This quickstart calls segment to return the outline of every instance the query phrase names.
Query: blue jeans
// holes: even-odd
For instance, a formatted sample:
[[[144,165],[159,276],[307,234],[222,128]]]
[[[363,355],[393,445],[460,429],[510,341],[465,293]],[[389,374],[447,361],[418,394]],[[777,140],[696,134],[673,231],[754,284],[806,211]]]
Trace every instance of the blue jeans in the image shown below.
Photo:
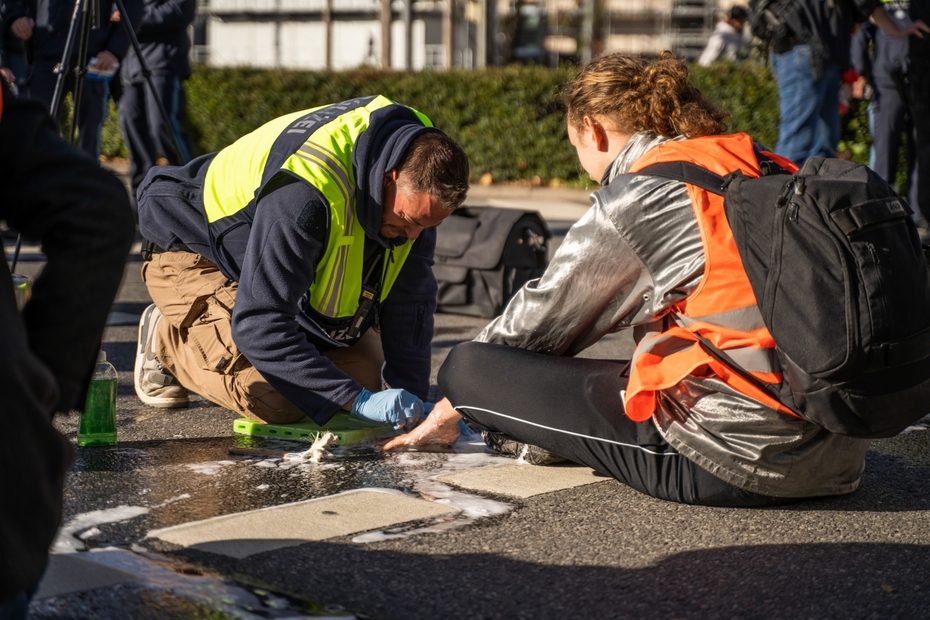
[[[841,72],[837,65],[825,61],[823,78],[815,80],[811,62],[811,51],[809,45],[800,45],[782,54],[772,54],[771,59],[779,90],[780,112],[779,138],[775,151],[800,165],[810,157],[835,157],[840,137],[839,92]]]

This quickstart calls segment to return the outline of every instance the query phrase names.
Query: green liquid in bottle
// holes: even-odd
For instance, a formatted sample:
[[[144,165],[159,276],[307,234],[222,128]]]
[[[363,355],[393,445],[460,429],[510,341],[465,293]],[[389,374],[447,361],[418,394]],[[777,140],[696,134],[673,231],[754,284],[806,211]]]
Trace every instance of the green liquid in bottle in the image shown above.
[[[117,438],[116,416],[115,411],[118,378],[93,379],[89,385],[85,409],[81,416],[78,434],[78,446],[107,446],[116,444]]]

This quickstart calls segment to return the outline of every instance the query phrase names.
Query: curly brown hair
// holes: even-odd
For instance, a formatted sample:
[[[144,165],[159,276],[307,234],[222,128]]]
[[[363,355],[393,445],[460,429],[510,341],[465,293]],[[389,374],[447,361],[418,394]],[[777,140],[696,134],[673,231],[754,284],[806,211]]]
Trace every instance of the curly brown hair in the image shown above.
[[[602,55],[588,62],[576,77],[563,88],[562,95],[570,124],[580,130],[585,116],[596,118],[610,129],[630,133],[649,130],[666,137],[682,136],[693,138],[725,132],[728,114],[705,98],[698,88],[689,81],[687,66],[670,52],[665,50],[657,59],[651,60],[625,53],[611,53]]]

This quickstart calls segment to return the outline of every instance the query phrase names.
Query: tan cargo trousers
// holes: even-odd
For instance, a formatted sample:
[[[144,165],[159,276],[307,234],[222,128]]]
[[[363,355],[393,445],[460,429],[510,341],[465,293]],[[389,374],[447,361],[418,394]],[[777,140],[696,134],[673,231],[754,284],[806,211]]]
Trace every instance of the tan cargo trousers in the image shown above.
[[[155,254],[142,266],[142,277],[154,302],[163,314],[163,320],[158,322],[156,338],[158,360],[186,388],[217,404],[256,420],[271,423],[292,423],[304,418],[304,413],[273,388],[241,353],[231,337],[231,321],[238,285],[225,277],[214,263],[195,253],[179,251]],[[381,390],[381,371],[384,360],[380,336],[373,328],[353,347],[332,350],[323,354],[341,370],[371,391]]]

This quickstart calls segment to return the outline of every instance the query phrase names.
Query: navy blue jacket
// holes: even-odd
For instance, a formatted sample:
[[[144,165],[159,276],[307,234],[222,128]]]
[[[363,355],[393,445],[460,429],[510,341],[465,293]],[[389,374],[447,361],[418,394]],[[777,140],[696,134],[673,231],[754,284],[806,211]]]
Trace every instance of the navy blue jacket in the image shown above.
[[[36,27],[28,43],[31,47],[31,54],[34,59],[43,61],[60,60],[64,50],[76,0],[49,0],[49,27]],[[115,5],[108,0],[87,0],[97,2],[101,21],[101,27],[91,29],[88,41],[88,51],[87,60],[105,50],[122,60],[130,46],[130,40],[122,23],[110,21],[110,15],[115,11]],[[141,0],[123,0],[128,14],[125,18],[134,26],[141,18]],[[28,16],[36,19],[36,4],[34,0],[28,0],[26,7]],[[75,59],[79,48],[76,40],[71,59]]]
[[[829,2],[822,0],[802,0],[802,20],[809,32],[800,34],[801,42],[809,43],[816,59],[838,65],[843,71],[850,65],[850,41],[854,24],[866,22],[874,10],[882,4],[881,0],[836,0]]]
[[[894,39],[872,24],[866,22],[852,39],[851,54],[852,66],[873,85],[883,88],[896,88],[894,74],[902,75],[906,73],[908,61],[908,39]],[[884,6],[890,17],[900,27],[908,26],[909,20],[909,2],[905,1],[887,2]]]
[[[202,199],[203,180],[214,154],[199,157],[183,167],[154,167],[143,182],[138,195],[139,225],[142,236],[168,251],[193,251],[219,264],[224,274],[239,283],[233,315],[233,339],[243,354],[273,387],[318,423],[325,423],[361,390],[361,385],[336,368],[322,353],[333,345],[317,334],[317,328],[307,313],[307,294],[329,237],[330,205],[321,192],[308,183],[293,177],[262,197],[242,240],[224,239],[221,249],[214,248],[207,228]],[[385,361],[384,380],[393,388],[406,389],[424,400],[428,395],[437,286],[432,270],[436,230],[425,230],[418,238],[378,315]],[[376,240],[382,209],[379,190],[377,200],[357,200],[358,217],[369,236]],[[379,149],[372,154],[370,169],[381,178],[392,165]],[[357,180],[368,178],[365,170],[356,170]]]
[[[14,21],[21,17],[27,16],[27,12],[26,7],[22,0],[2,0],[0,3],[0,33],[2,33],[2,45],[0,45],[0,67],[8,66],[8,54],[23,54],[24,50],[23,46],[24,42],[20,39],[12,34],[10,29]]]
[[[137,36],[145,63],[153,73],[162,73],[174,75],[182,79],[188,78],[191,72],[189,57],[191,44],[188,29],[194,19],[196,11],[196,0],[142,0],[142,19],[134,24]],[[123,61],[121,71],[123,81],[127,83],[140,83],[144,81],[141,64],[135,50],[130,47]]]

